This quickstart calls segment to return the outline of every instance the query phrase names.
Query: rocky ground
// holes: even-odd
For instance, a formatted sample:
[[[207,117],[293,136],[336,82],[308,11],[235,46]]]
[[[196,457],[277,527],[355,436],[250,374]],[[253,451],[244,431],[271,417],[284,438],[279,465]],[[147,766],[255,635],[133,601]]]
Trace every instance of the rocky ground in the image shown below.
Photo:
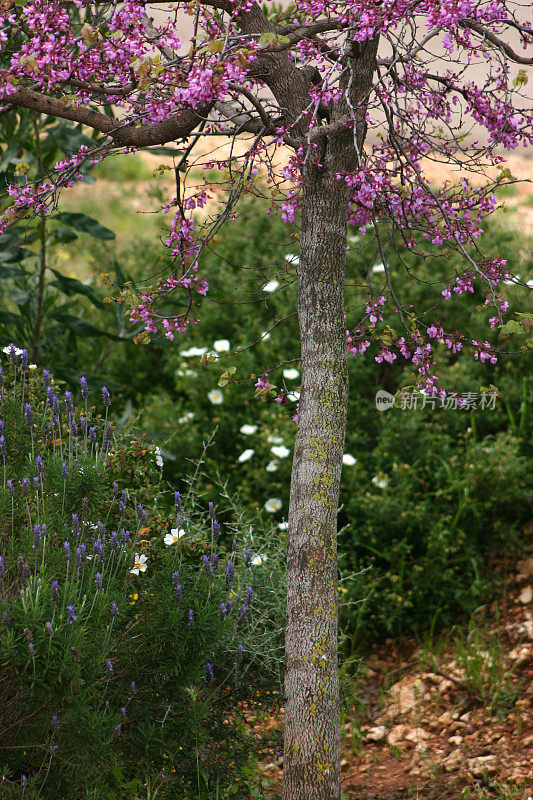
[[[363,675],[357,689],[362,700],[344,726],[343,743],[343,799],[350,800],[490,800],[533,800],[533,555],[521,560],[517,572],[508,578],[504,595],[489,608],[473,616],[469,626],[443,634],[434,644],[421,647],[413,642],[388,642],[374,650],[365,660]],[[271,797],[279,797],[282,762],[264,766],[264,775],[271,779]]]

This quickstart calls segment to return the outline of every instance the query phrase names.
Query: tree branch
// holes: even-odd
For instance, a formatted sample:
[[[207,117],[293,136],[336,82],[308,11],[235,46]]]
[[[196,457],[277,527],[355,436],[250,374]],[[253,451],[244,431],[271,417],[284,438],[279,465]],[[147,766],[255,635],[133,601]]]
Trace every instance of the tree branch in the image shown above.
[[[515,52],[509,44],[505,42],[485,27],[479,23],[469,19],[461,21],[463,26],[474,31],[491,43],[502,50],[508,58],[517,63],[527,65],[533,65],[533,57],[527,57],[521,56]]]
[[[185,109],[158,123],[135,126],[131,124],[124,124],[102,113],[86,107],[79,108],[70,106],[58,98],[46,96],[26,87],[21,87],[9,96],[8,104],[21,106],[48,115],[79,122],[111,137],[115,143],[126,146],[141,147],[163,144],[187,137],[194,129],[210,112],[212,104],[196,109]]]
[[[261,104],[253,94],[246,87],[230,82],[227,87],[231,90],[241,94],[251,103],[258,113],[266,129],[271,130],[273,126],[272,121]]]
[[[134,82],[122,87],[112,87],[94,84],[86,81],[82,81],[74,78],[71,78],[61,81],[61,83],[90,93],[102,94],[108,96],[124,97],[131,93],[136,87],[138,82]]]

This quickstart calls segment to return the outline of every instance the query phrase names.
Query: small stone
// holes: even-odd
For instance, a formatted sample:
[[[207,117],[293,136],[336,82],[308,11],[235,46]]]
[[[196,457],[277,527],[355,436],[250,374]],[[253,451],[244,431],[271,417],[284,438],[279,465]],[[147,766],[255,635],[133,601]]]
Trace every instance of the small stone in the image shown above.
[[[529,644],[524,645],[516,647],[509,653],[509,657],[512,662],[518,667],[528,663],[529,661],[533,660],[533,646]]]
[[[411,726],[402,724],[393,727],[390,732],[387,738],[388,744],[393,746],[397,745],[401,742],[405,741],[407,733],[412,730]]]
[[[525,747],[528,747],[533,745],[533,735],[531,735],[527,737],[522,741],[522,745]]]
[[[390,689],[391,702],[399,714],[405,714],[412,710],[417,702],[424,693],[425,687],[422,681],[418,680],[407,679],[395,683]]]
[[[525,605],[530,604],[533,600],[533,589],[531,585],[527,585],[521,592],[518,598],[521,603]]]
[[[451,744],[458,746],[463,743],[463,737],[458,735],[455,735],[448,738],[448,742]]]
[[[473,775],[477,777],[481,776],[485,773],[490,774],[494,774],[497,770],[497,763],[495,755],[489,755],[470,759],[467,761],[469,769]]]
[[[387,731],[384,725],[371,728],[365,733],[365,740],[376,742],[380,742],[385,741],[387,735]]]
[[[441,762],[446,772],[452,772],[459,769],[463,762],[462,754],[460,750],[455,750]]]
[[[429,735],[425,729],[420,727],[416,727],[409,730],[405,735],[405,740],[410,742],[417,743],[428,739]]]
[[[466,724],[458,720],[456,720],[450,725],[449,729],[451,733],[454,733],[465,728]]]
[[[453,682],[441,676],[439,676],[440,680],[439,681],[438,686],[441,692],[446,692],[451,689],[453,686]]]
[[[442,714],[438,717],[438,721],[443,725],[447,725],[451,724],[454,720],[454,715],[449,709]]]
[[[518,566],[519,570],[517,577],[518,580],[525,580],[533,578],[533,556],[530,556],[521,561]]]

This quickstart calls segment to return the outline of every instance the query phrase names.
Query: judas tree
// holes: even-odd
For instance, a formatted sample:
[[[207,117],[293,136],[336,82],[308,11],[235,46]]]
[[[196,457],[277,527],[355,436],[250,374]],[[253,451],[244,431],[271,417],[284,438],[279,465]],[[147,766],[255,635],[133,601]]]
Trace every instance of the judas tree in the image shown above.
[[[488,341],[472,340],[467,330],[445,330],[439,321],[439,305],[475,287],[484,294],[488,328],[501,328],[508,306],[498,287],[511,276],[499,254],[482,255],[479,244],[484,218],[496,208],[495,185],[510,178],[501,153],[533,142],[531,103],[526,99],[527,65],[532,64],[533,28],[518,16],[518,6],[499,0],[298,0],[290,5],[258,4],[250,0],[191,0],[187,2],[87,2],[83,0],[2,0],[0,92],[1,114],[16,114],[22,109],[71,121],[98,134],[94,146],[83,146],[35,180],[23,173],[9,188],[10,201],[1,221],[4,230],[23,218],[53,212],[60,189],[74,184],[88,166],[119,152],[172,145],[176,189],[166,200],[168,269],[134,299],[130,317],[144,324],[145,337],[174,337],[188,327],[209,284],[199,272],[199,258],[222,223],[236,218],[239,201],[250,192],[267,193],[271,210],[299,223],[298,310],[302,382],[292,472],[288,533],[284,777],[285,800],[338,800],[340,794],[339,694],[337,657],[337,562],[336,525],[348,395],[347,354],[391,362],[400,358],[411,364],[421,393],[444,397],[433,366],[436,346],[492,363],[497,357]],[[423,258],[450,250],[459,254],[462,267],[428,284],[435,297],[428,308],[415,308],[409,291],[418,276],[409,266],[402,275],[389,269],[388,254],[416,251]],[[381,267],[361,277],[356,307],[345,308],[347,228],[370,232]],[[200,184],[189,175],[197,150],[210,177]],[[426,171],[432,161],[457,178],[431,182]],[[272,392],[267,371],[255,384],[260,395]],[[220,135],[228,138],[229,146],[220,150]],[[213,171],[218,172],[223,190],[215,185]]]

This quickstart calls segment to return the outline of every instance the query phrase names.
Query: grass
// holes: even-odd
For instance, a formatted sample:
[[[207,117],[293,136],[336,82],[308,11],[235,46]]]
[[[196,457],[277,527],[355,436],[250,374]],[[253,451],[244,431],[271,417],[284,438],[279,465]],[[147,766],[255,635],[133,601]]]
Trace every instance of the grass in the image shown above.
[[[467,800],[513,800],[521,797],[521,790],[516,784],[495,782],[490,782],[484,785],[478,784],[465,787],[462,791],[461,796]]]
[[[114,158],[107,169],[113,177],[109,181],[103,174],[94,184],[81,184],[62,192],[60,210],[87,214],[114,232],[116,236],[114,240],[106,243],[106,255],[108,263],[98,263],[97,273],[110,270],[116,253],[134,246],[141,262],[142,254],[157,248],[157,242],[165,236],[165,228],[170,224],[169,216],[158,210],[161,202],[160,192],[156,178],[149,182],[139,179],[129,180],[121,178],[123,167],[113,171],[114,164],[119,162]],[[58,267],[64,274],[84,280],[94,275],[93,239],[85,235],[77,241],[54,249]],[[137,169],[137,162],[133,162],[133,171]],[[139,159],[143,171],[146,165]],[[103,170],[105,162],[97,168]],[[148,247],[143,247],[143,242],[149,243]],[[150,272],[149,264],[146,273]]]
[[[120,154],[105,158],[92,172],[94,177],[116,182],[126,182],[149,181],[153,179],[153,173],[143,160],[139,154]]]
[[[486,708],[499,719],[505,718],[515,706],[518,695],[518,687],[513,681],[514,667],[507,664],[504,649],[498,632],[492,633],[485,629],[470,625],[468,635],[462,632],[454,638],[457,661],[464,671],[466,688],[474,700]]]

